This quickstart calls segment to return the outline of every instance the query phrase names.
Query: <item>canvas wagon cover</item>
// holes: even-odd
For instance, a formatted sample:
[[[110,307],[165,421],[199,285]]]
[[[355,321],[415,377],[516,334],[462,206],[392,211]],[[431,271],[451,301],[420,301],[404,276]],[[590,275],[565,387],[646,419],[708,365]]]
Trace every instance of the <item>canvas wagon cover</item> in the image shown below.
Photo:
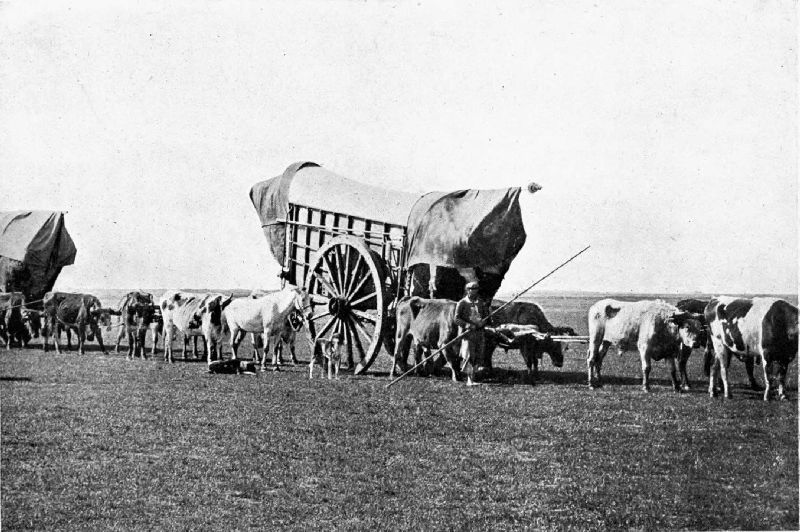
[[[335,174],[312,162],[298,162],[288,167],[282,175],[255,184],[250,191],[250,197],[259,216],[273,255],[280,264],[284,266],[286,209],[288,202],[407,227],[407,267],[422,263],[453,268],[479,268],[488,272],[504,274],[524,243],[526,238],[518,200],[520,188],[492,190],[462,190],[451,192],[433,192],[423,195],[390,190],[367,185]]]
[[[77,249],[64,224],[64,213],[51,211],[14,211],[0,213],[0,289],[24,292],[29,300],[40,298],[51,289],[58,275],[63,267],[74,263]]]

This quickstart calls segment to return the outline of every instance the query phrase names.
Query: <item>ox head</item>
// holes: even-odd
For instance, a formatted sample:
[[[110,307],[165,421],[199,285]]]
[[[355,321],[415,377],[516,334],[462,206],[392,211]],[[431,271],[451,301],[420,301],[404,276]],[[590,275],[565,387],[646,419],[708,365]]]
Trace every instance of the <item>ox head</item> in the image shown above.
[[[563,367],[564,357],[563,353],[565,345],[560,342],[554,341],[548,333],[544,339],[539,341],[539,348],[542,352],[546,352],[550,357],[553,366],[559,368]]]
[[[294,309],[302,315],[303,320],[308,321],[313,315],[313,309],[310,295],[307,290],[300,288],[295,288]]]
[[[704,322],[701,315],[688,312],[679,312],[673,314],[667,322],[677,328],[677,333],[683,345],[692,348],[698,348],[705,343],[706,337]]]
[[[199,322],[201,327],[205,333],[213,329],[218,331],[222,326],[222,313],[227,306],[234,300],[232,294],[226,298],[221,295],[215,295],[207,297],[200,306],[193,320]]]

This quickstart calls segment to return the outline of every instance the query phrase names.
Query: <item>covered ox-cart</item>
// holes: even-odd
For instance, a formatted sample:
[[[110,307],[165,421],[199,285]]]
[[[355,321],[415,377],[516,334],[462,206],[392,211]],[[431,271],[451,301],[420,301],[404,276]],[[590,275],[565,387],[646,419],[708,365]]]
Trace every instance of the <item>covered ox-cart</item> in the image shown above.
[[[63,267],[74,263],[77,249],[64,224],[64,213],[56,211],[13,211],[0,213],[0,291],[11,292],[22,292],[30,303],[34,303],[41,300],[45,293],[51,290]]]
[[[394,308],[404,295],[461,299],[466,281],[480,281],[481,297],[491,300],[526,239],[519,203],[520,188],[434,192],[421,195],[369,186],[337,175],[309,161],[290,165],[282,175],[254,184],[250,193],[272,253],[282,268],[280,275],[284,281],[308,289],[315,307],[308,331],[312,340],[338,331],[343,337],[349,359],[356,361],[355,374],[361,373],[371,365],[383,344],[390,353],[394,342]]]

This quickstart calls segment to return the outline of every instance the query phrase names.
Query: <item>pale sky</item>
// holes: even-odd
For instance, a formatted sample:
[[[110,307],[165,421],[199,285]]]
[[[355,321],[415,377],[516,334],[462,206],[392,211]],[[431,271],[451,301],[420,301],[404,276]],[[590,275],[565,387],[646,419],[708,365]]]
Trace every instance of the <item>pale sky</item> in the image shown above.
[[[544,290],[746,293],[797,291],[797,15],[794,1],[643,2],[635,1],[577,2],[190,2],[163,7],[162,2],[0,4],[0,210],[68,210],[66,225],[78,249],[75,265],[65,268],[56,288],[276,287],[278,267],[270,253],[247,193],[254,182],[278,175],[292,162],[308,159],[353,180],[411,192],[520,186],[536,180],[544,189],[521,200],[528,240],[508,274],[502,291],[519,290],[588,244],[591,250],[539,286]]]

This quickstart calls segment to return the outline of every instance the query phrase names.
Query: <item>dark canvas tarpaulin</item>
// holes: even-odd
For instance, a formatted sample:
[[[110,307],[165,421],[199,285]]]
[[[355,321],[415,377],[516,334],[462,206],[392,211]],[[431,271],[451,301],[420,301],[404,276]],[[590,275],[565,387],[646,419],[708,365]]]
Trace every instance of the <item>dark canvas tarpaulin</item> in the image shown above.
[[[476,268],[488,273],[504,275],[526,240],[519,203],[520,188],[491,190],[463,190],[451,192],[433,192],[420,199],[410,213],[407,228],[407,267],[422,264],[459,269]]]
[[[52,288],[58,275],[63,267],[74,263],[76,252],[74,242],[65,228],[63,212],[43,211],[15,211],[11,212],[0,212],[0,289],[7,291],[22,291],[29,300],[39,299]]]

